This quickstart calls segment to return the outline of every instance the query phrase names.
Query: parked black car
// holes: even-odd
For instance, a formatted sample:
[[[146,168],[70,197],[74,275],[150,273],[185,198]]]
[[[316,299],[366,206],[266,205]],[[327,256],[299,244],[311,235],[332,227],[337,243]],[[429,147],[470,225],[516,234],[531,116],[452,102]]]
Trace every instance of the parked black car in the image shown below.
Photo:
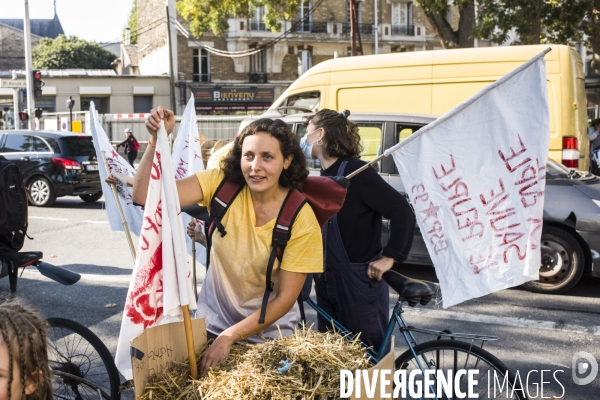
[[[94,202],[102,196],[101,184],[98,169],[98,161],[96,157],[91,135],[79,134],[68,132],[57,132],[19,130],[21,131],[0,131],[0,154],[18,165],[29,191],[29,202],[35,206],[51,206],[55,201],[57,197],[77,195],[86,202]]]

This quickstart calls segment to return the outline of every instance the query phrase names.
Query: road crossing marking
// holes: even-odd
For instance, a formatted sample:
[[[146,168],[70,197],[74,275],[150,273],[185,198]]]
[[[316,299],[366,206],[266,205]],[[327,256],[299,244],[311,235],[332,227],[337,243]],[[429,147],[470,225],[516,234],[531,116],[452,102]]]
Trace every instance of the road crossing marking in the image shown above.
[[[429,318],[455,320],[465,322],[484,323],[523,328],[549,330],[553,331],[586,334],[591,334],[596,336],[600,336],[600,326],[593,326],[595,325],[586,326],[567,324],[556,322],[513,317],[506,317],[453,311],[426,309],[404,309],[405,313],[409,315],[417,315]]]
[[[48,217],[34,216],[30,216],[27,218],[34,219],[50,220],[59,221],[69,221],[69,219],[65,218]]]

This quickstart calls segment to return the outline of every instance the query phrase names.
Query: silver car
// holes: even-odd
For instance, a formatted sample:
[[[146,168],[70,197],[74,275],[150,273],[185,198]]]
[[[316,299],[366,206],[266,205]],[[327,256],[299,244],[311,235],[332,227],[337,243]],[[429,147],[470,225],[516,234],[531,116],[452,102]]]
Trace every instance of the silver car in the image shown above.
[[[539,280],[526,283],[525,287],[532,291],[544,293],[561,293],[574,287],[584,274],[600,277],[600,177],[580,171],[571,170],[552,160],[548,160],[547,167],[544,212],[544,224],[542,234],[542,261]],[[381,154],[383,150],[393,146],[436,118],[437,116],[394,113],[358,113],[350,115],[350,119],[357,123],[364,147],[361,158],[367,162],[373,160]],[[272,109],[262,117],[277,118],[283,120],[300,139],[307,132],[303,124],[303,118],[311,114],[303,113],[301,109],[284,109],[279,111],[289,113],[284,115]],[[388,157],[377,163],[374,167],[385,180],[404,195],[406,193],[392,157]],[[407,263],[431,265],[431,260],[420,231],[417,225],[413,243]],[[317,160],[310,160],[309,165],[312,174],[319,174],[320,165]],[[387,243],[389,236],[389,224],[384,220],[382,242]],[[253,120],[249,118],[242,123],[242,128]]]

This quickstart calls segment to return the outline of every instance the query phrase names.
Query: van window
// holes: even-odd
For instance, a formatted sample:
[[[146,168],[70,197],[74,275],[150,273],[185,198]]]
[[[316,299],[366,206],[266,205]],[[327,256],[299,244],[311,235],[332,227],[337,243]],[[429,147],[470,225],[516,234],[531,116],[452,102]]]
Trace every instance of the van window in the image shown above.
[[[395,144],[396,144],[406,139],[411,135],[419,130],[422,126],[416,125],[410,125],[398,123],[397,125],[396,123],[396,140]]]
[[[366,123],[358,123],[359,133],[363,147],[363,150],[361,154],[361,159],[367,163],[372,161],[382,154],[381,146],[383,129],[382,124]],[[372,166],[378,171],[381,171],[381,161]]]
[[[307,92],[303,93],[295,94],[285,99],[281,106],[286,107],[300,107],[312,111],[316,111],[319,109],[320,101],[320,92],[316,91],[311,92]],[[302,110],[288,109],[281,110],[282,115],[288,115],[303,112]]]

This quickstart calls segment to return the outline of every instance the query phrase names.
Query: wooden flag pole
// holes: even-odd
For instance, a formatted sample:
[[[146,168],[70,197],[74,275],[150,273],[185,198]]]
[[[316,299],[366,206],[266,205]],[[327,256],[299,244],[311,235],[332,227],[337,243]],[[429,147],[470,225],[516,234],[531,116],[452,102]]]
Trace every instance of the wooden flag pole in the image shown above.
[[[196,357],[194,344],[194,340],[190,315],[189,309],[189,305],[182,305],[182,311],[184,319],[184,324],[188,351],[190,363],[190,375],[193,380],[198,380],[198,373]]]
[[[387,156],[383,155],[379,156],[379,157],[360,168],[350,174],[346,176],[346,179],[349,179],[355,176],[361,172],[365,170],[375,164]]]
[[[198,299],[197,286],[196,264],[196,248],[195,235],[193,239],[192,237],[192,247],[193,267],[192,273],[193,275],[193,287],[195,295],[196,300]]]
[[[134,263],[136,258],[136,252],[128,225],[118,197],[117,189],[115,184],[111,184],[112,191],[116,202],[117,206],[122,222],[133,259]],[[110,175],[110,168],[109,168],[104,150],[101,151],[106,170],[108,175]]]

